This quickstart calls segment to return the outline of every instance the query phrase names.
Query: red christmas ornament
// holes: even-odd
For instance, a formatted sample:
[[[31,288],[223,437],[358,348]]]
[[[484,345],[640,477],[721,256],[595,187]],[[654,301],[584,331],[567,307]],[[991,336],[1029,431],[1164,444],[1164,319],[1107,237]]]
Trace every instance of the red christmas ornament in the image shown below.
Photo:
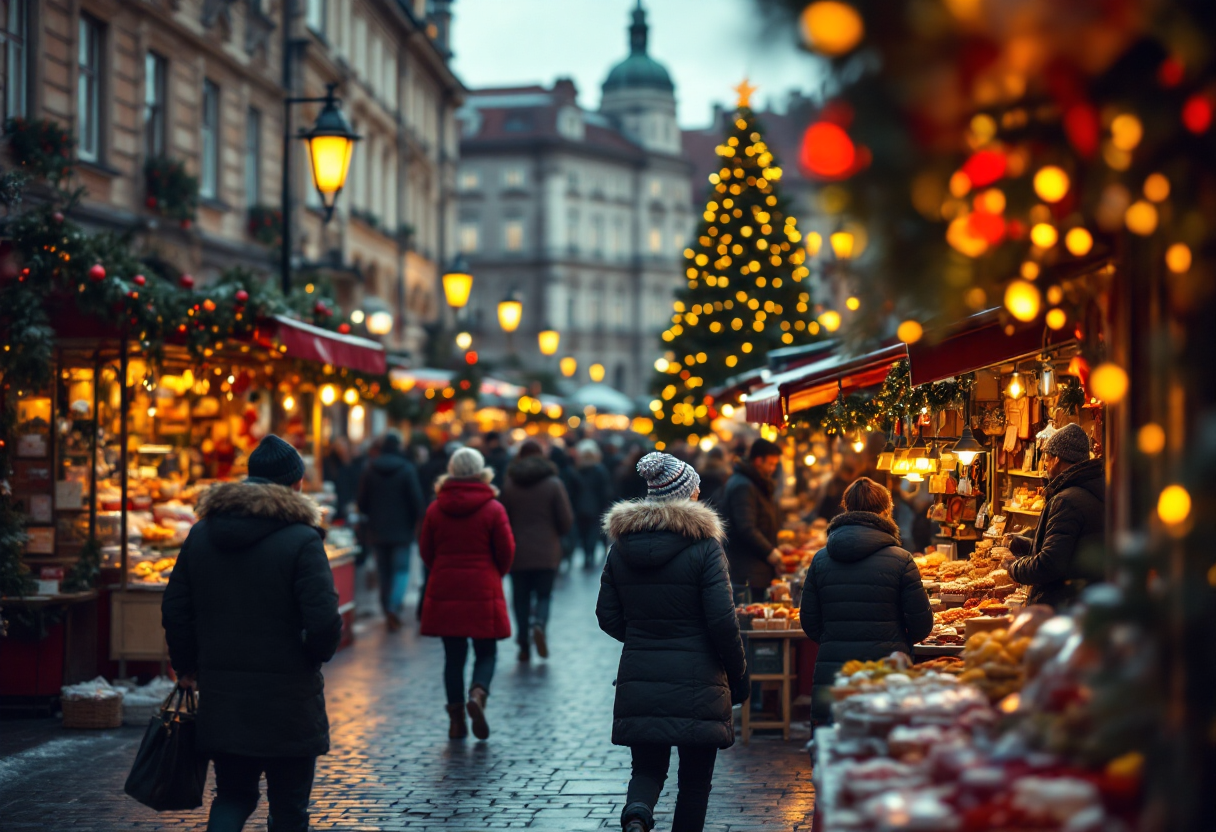
[[[50,216],[54,222],[58,224],[62,224],[65,219],[64,215],[60,212],[55,212]]]
[[[853,142],[843,128],[831,122],[820,122],[810,126],[804,134],[801,155],[801,160],[804,167],[817,176],[829,179],[836,179],[846,177],[854,171],[856,156],[856,149]]]
[[[96,264],[90,268],[88,274],[91,280],[95,282],[99,282],[105,279],[106,275],[104,267],[100,264]]]
[[[150,195],[146,198],[145,203],[147,208],[154,210],[156,209],[158,203],[156,197]]]
[[[329,316],[333,314],[323,301],[317,301],[314,306],[314,314],[322,316]]]
[[[340,334],[349,334],[351,330],[350,324],[345,322],[340,324],[337,329]]]
[[[1212,124],[1213,116],[1213,102],[1206,93],[1196,93],[1187,100],[1182,109],[1182,122],[1189,131],[1197,135],[1205,133]]]
[[[1007,163],[1005,155],[999,151],[985,150],[978,152],[971,156],[963,166],[962,170],[969,178],[974,187],[983,187],[994,183],[1004,176]]]
[[[244,304],[249,300],[249,295],[247,291],[243,289],[239,289],[241,290],[237,290],[234,296],[235,300],[238,304]]]
[[[193,288],[195,282],[193,277],[188,274],[183,274],[179,279],[179,285],[184,289],[189,290]]]
[[[138,274],[133,277],[133,282],[137,285],[143,287],[146,283],[146,278],[143,274]]]

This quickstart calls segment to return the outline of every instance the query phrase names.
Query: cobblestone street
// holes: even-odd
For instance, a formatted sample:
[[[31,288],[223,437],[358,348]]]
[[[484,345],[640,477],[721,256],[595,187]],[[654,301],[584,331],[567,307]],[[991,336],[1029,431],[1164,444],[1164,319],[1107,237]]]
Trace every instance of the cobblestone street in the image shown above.
[[[333,750],[319,761],[312,806],[313,828],[343,830],[478,830],[510,828],[582,831],[617,828],[629,771],[628,750],[610,745],[612,683],[620,647],[597,629],[594,608],[598,575],[579,572],[559,580],[550,631],[553,659],[523,667],[516,662],[514,643],[501,642],[489,711],[493,733],[489,742],[448,742],[441,681],[442,649],[437,639],[418,638],[413,622],[398,635],[386,637],[374,622],[364,626],[356,643],[325,668]],[[52,720],[0,721],[0,827],[4,830],[203,830],[206,825],[206,807],[195,812],[158,815],[123,795],[122,786],[143,731],[135,727],[97,733],[64,731]],[[740,743],[719,756],[706,829],[721,832],[809,830],[813,796],[803,738],[785,743],[776,735],[761,735],[746,746]],[[669,828],[674,796],[670,787],[659,807],[659,829]],[[264,798],[247,828],[265,828]],[[668,785],[674,787],[675,759]]]

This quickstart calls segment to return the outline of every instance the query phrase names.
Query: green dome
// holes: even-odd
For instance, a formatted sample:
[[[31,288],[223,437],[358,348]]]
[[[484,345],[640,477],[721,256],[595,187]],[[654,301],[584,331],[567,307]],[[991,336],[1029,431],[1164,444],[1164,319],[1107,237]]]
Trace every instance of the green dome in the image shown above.
[[[674,92],[674,85],[666,68],[647,54],[648,28],[644,11],[639,0],[638,5],[632,13],[633,21],[630,27],[630,55],[612,69],[602,87],[604,93],[629,89],[653,89],[668,92]]]

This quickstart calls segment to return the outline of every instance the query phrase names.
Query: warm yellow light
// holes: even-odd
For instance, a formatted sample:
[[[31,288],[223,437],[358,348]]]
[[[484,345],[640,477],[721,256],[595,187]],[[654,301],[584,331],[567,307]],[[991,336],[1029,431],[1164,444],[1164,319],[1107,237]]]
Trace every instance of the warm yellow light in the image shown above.
[[[924,481],[923,474],[917,471],[911,471],[904,475],[904,479],[910,482],[920,483]]]
[[[1064,170],[1056,166],[1045,166],[1034,175],[1033,186],[1036,194],[1047,203],[1054,203],[1060,201],[1068,192],[1070,185],[1069,177]]]
[[[980,452],[978,451],[955,451],[954,453],[960,464],[966,467],[971,465]]]
[[[822,235],[818,232],[812,231],[807,234],[805,247],[809,256],[814,257],[819,253],[822,245]]]
[[[1011,315],[1019,321],[1028,322],[1036,318],[1040,310],[1041,298],[1039,289],[1033,284],[1024,280],[1017,279],[1010,282],[1006,289],[1004,297],[1004,303]]]
[[[859,435],[851,444],[852,450],[856,453],[861,453],[865,448],[865,442]]]
[[[850,296],[846,301],[846,307],[851,311],[857,311],[860,306],[860,301],[858,298]]]
[[[806,7],[801,14],[801,23],[803,35],[808,45],[814,50],[830,57],[840,56],[853,50],[864,36],[864,24],[860,14],[852,5],[835,0],[817,0]]]
[[[443,287],[447,304],[453,308],[462,308],[466,306],[470,296],[474,277],[470,274],[458,271],[446,273],[442,276]]]
[[[360,309],[356,309],[350,313],[350,321],[354,324],[358,325],[363,323],[365,319],[365,313]]]
[[[522,303],[514,299],[506,299],[499,303],[497,309],[498,318],[501,328],[506,332],[510,333],[515,331],[520,324],[522,316]]]
[[[282,405],[284,410],[288,412],[292,411],[295,406],[295,401],[293,396],[289,395],[283,399]]]
[[[552,356],[557,352],[560,341],[560,333],[555,330],[545,330],[538,333],[538,343],[540,352],[546,356]]]
[[[1180,243],[1175,243],[1168,248],[1165,255],[1165,259],[1167,267],[1170,271],[1176,274],[1182,274],[1187,272],[1191,267],[1193,258],[1191,250],[1186,244]]]
[[[1143,137],[1143,127],[1140,121],[1136,116],[1129,114],[1121,114],[1113,119],[1111,126],[1111,140],[1115,147],[1124,151],[1132,151],[1137,147]]]
[[[559,363],[560,369],[564,377],[572,377],[577,370],[577,360],[571,356],[566,356],[561,359]]]
[[[817,461],[817,457],[813,454],[808,453],[804,458],[804,463],[807,467],[811,467],[815,465]]]
[[[841,317],[839,313],[834,310],[826,310],[818,316],[818,321],[821,326],[829,332],[834,332],[838,330],[841,324]]]
[[[1031,228],[1030,237],[1035,246],[1045,249],[1053,247],[1058,240],[1058,232],[1055,227],[1047,223],[1038,223]]]
[[[343,188],[348,174],[354,146],[354,140],[348,136],[328,135],[318,135],[306,139],[309,151],[313,183],[326,205],[332,205],[334,196]]]
[[[900,341],[910,344],[919,341],[923,334],[923,327],[919,322],[910,319],[902,322],[897,329],[897,336]]]
[[[1022,263],[1020,269],[1020,273],[1026,280],[1036,280],[1041,272],[1041,268],[1038,263],[1029,260]]]
[[[472,346],[473,338],[471,334],[467,332],[459,332],[455,338],[455,342],[458,347],[463,350],[467,350]]]
[[[1144,194],[1146,198],[1153,202],[1163,202],[1168,198],[1171,190],[1169,179],[1164,175],[1160,173],[1153,173],[1146,178],[1143,189]]]
[[[1004,192],[997,188],[990,188],[975,196],[975,203],[976,209],[994,215],[1000,215],[1004,213],[1007,202]]]
[[[967,216],[959,216],[950,222],[946,232],[946,239],[949,245],[966,256],[974,258],[979,257],[988,250],[989,244],[984,238],[972,232]]]
[[[855,239],[853,233],[846,231],[839,231],[831,234],[829,240],[836,258],[840,260],[848,260],[853,256]]]
[[[154,405],[147,408],[147,413],[148,417],[152,418],[157,415],[157,409]]]
[[[379,336],[387,335],[392,331],[394,322],[392,314],[386,310],[379,310],[368,315],[366,324],[369,333]]]
[[[1049,328],[1053,330],[1060,330],[1067,324],[1067,316],[1063,309],[1055,308],[1049,310],[1046,316],[1046,323]]]
[[[1166,437],[1164,429],[1158,423],[1147,423],[1141,427],[1137,433],[1137,446],[1141,453],[1152,456],[1160,453],[1165,448]]]
[[[1186,521],[1191,511],[1192,501],[1190,494],[1182,485],[1173,484],[1166,487],[1159,496],[1157,507],[1157,512],[1162,521],[1170,525],[1179,525]]]
[[[343,401],[348,405],[352,406],[358,403],[360,398],[359,391],[355,388],[351,387],[346,389],[343,394]]]
[[[605,376],[605,369],[603,365],[599,363],[594,363],[588,367],[588,374],[591,380],[597,383],[602,382]]]
[[[1092,235],[1087,229],[1080,227],[1076,227],[1069,230],[1065,236],[1065,245],[1069,252],[1075,256],[1083,256],[1088,253],[1092,249],[1093,241]]]
[[[721,415],[726,418],[730,418],[734,416],[735,410],[734,406],[728,403],[727,404],[723,404],[720,410]]]
[[[1113,363],[1105,362],[1092,370],[1089,381],[1092,393],[1099,399],[1109,404],[1116,404],[1124,398],[1128,390],[1129,382],[1127,374],[1123,368]]]
[[[1156,230],[1158,223],[1158,211],[1154,205],[1144,200],[1140,200],[1128,207],[1124,218],[1126,226],[1131,232],[1140,236],[1149,236]]]
[[[332,385],[324,385],[320,392],[320,398],[322,403],[327,406],[334,404],[337,398],[337,393],[335,387]]]
[[[355,422],[361,422],[365,416],[365,407],[361,404],[355,404],[351,409],[349,415],[350,419]]]
[[[1023,397],[1026,393],[1026,389],[1022,381],[1021,373],[1015,372],[1011,375],[1011,379],[1006,391],[1009,398],[1017,400]]]
[[[698,444],[702,452],[707,452],[713,448],[716,443],[714,437],[710,436],[706,436],[701,438]]]

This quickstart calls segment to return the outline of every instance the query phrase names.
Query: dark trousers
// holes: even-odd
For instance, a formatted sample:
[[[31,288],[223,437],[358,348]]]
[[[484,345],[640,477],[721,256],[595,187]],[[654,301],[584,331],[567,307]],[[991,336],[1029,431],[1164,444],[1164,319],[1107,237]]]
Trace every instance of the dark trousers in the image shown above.
[[[215,755],[214,760],[216,795],[210,809],[208,832],[240,832],[259,801],[259,786],[262,773],[266,776],[269,811],[269,829],[273,832],[295,832],[309,829],[308,807],[315,769],[316,757],[259,758],[230,755]]]
[[[599,519],[595,518],[588,519],[580,518],[577,522],[577,527],[579,544],[584,551],[584,566],[592,566],[595,562],[595,555],[597,547],[601,540],[602,534]]]
[[[474,663],[470,687],[481,686],[488,694],[495,669],[497,644],[495,639],[470,639],[462,637],[443,637],[445,655],[444,680],[447,699],[449,704],[459,704],[465,702],[464,670],[467,662],[469,642],[473,641]]]
[[[374,547],[379,588],[379,596],[382,610],[386,615],[390,613],[396,614],[402,605],[408,584],[411,552],[411,544],[378,544]]]
[[[530,629],[534,625],[544,628],[547,624],[549,617],[551,597],[557,570],[540,569],[512,572],[512,598],[518,633],[517,640],[521,647],[527,647],[530,643]]]
[[[679,746],[678,793],[671,832],[701,832],[704,826],[717,750],[714,746]],[[653,818],[637,812],[630,812],[630,807],[641,802],[653,812],[668,774],[671,748],[666,745],[632,745],[632,777],[628,787],[626,809],[622,817],[622,826],[635,817],[644,820],[648,827],[653,827]]]

